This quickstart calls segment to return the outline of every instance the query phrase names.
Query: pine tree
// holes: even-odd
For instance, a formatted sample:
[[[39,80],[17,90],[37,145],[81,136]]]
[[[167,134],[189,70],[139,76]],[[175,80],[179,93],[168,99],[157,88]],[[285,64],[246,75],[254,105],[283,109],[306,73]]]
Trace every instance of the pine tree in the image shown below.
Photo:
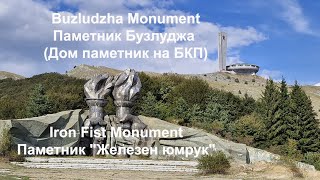
[[[293,136],[294,127],[293,129],[294,124],[292,121],[290,106],[289,107],[290,101],[287,87],[286,80],[282,79],[280,88],[280,92],[278,100],[274,102],[277,104],[277,108],[275,110],[272,122],[268,132],[268,138],[272,146],[273,145],[285,145],[289,137]]]
[[[203,113],[204,118],[203,116],[204,121],[209,122],[219,121],[224,123],[225,124],[229,123],[230,119],[229,116],[229,111],[220,104],[213,102],[209,102],[204,112]]]
[[[146,116],[157,117],[158,117],[158,112],[157,114],[156,109],[155,107],[157,103],[157,99],[156,98],[152,93],[152,92],[148,91],[150,92],[147,92],[145,96],[142,99],[141,105],[140,105],[141,107],[141,111],[139,113]]]
[[[280,93],[277,86],[275,85],[273,80],[269,79],[271,80],[267,80],[266,87],[262,95],[261,102],[260,100],[258,111],[262,118],[265,125],[265,130],[256,134],[255,139],[255,143],[257,147],[264,148],[269,147],[275,143],[273,141],[272,143],[273,135],[270,135],[272,125],[274,125],[278,120],[276,116],[275,118],[275,114],[279,109],[279,101]]]
[[[247,115],[253,113],[256,107],[256,101],[250,96],[246,93],[245,92],[244,97],[241,102],[241,107],[242,105],[243,110],[242,114],[245,115]]]
[[[37,84],[31,93],[31,95],[27,104],[27,112],[28,116],[33,117],[41,116],[47,114],[51,113],[52,107],[52,106],[48,98],[45,94],[45,90],[42,84]]]
[[[316,115],[313,109],[311,100],[296,82],[294,86],[290,95],[291,97],[291,105],[294,122],[295,120],[296,137],[294,137],[298,142],[298,147],[303,153],[310,152],[315,152],[320,150],[319,122],[316,118]]]

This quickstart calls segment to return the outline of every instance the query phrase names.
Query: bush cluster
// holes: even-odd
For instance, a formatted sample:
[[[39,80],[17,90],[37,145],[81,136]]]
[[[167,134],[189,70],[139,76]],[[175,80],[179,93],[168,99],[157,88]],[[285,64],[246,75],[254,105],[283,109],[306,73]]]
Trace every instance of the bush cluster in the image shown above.
[[[46,73],[44,74],[36,75],[31,78],[16,80],[8,79],[0,80],[0,119],[16,119],[43,115],[49,113],[54,113],[65,110],[86,108],[86,104],[84,100],[83,86],[86,80],[81,80],[56,73]],[[39,107],[35,109],[32,108],[39,105]]]
[[[134,108],[136,114],[155,117],[173,122],[177,122],[181,125],[198,127],[225,137],[234,131],[234,122],[241,117],[253,113],[255,108],[255,100],[247,95],[243,98],[236,96],[231,93],[211,88],[208,83],[198,78],[184,78],[178,75],[166,75],[159,77],[151,77],[141,72],[140,76],[143,86],[140,96]]]
[[[210,154],[201,156],[202,157],[198,158],[198,164],[197,168],[204,174],[214,174],[218,173],[221,174],[225,174],[231,166],[229,161],[225,154],[223,152],[219,151],[218,152],[214,152]]]
[[[8,127],[4,127],[1,132],[0,137],[0,155],[4,157],[8,158],[9,162],[10,161],[22,162],[26,160],[25,159],[24,156],[18,154],[16,149],[14,146],[12,135],[11,135]]]
[[[305,162],[305,163],[313,165],[315,168],[316,169],[320,171],[320,153],[308,152],[310,153],[306,153],[304,157],[303,162]]]

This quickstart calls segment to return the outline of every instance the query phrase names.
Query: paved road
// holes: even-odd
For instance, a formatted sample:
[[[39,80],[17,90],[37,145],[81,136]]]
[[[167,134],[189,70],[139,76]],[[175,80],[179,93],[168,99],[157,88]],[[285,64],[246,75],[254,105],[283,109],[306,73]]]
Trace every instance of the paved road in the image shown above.
[[[148,171],[181,172],[199,172],[196,168],[197,162],[193,161],[171,161],[149,160],[141,160],[119,159],[110,159],[88,158],[59,158],[37,157],[26,157],[27,162],[14,162],[14,164],[30,168],[43,168],[62,169],[89,169],[112,170],[121,170],[144,171]]]

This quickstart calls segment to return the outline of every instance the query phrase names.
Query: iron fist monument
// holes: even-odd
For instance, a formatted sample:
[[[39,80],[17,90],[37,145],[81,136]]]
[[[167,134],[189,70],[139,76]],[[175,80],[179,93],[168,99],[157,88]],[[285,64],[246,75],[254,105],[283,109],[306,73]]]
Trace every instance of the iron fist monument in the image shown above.
[[[128,69],[115,76],[107,74],[97,75],[86,82],[84,86],[85,100],[90,110],[75,109],[77,110],[69,110],[43,116],[21,119],[0,120],[0,134],[6,126],[12,135],[14,143],[18,148],[18,153],[27,156],[52,155],[66,156],[67,155],[106,155],[130,157],[135,154],[139,156],[138,149],[153,149],[146,153],[139,153],[143,156],[147,156],[151,159],[176,160],[194,160],[203,154],[201,150],[207,148],[225,153],[228,157],[232,157],[236,160],[246,163],[264,160],[270,162],[275,160],[279,157],[265,151],[223,139],[213,134],[208,133],[200,129],[197,129],[176,125],[160,119],[140,115],[138,116],[132,114],[131,110],[140,90],[142,85],[137,72],[132,69]],[[116,110],[116,114],[112,115],[104,111],[108,97],[112,97]],[[123,149],[133,149],[133,153],[112,153],[112,150],[121,150]],[[172,132],[179,132],[174,135],[169,134]],[[174,153],[176,149],[179,153]],[[100,153],[102,149],[104,153]]]
[[[96,156],[99,147],[104,144],[108,148],[120,146],[145,146],[148,144],[152,143],[151,138],[141,138],[141,136],[130,136],[129,138],[116,136],[111,130],[112,128],[116,129],[127,130],[127,132],[131,132],[133,130],[140,130],[137,132],[143,132],[148,127],[138,117],[131,114],[131,109],[139,91],[142,87],[141,82],[137,73],[135,70],[128,69],[114,77],[108,74],[98,75],[89,80],[84,86],[84,90],[86,97],[86,101],[89,107],[89,118],[84,121],[84,126],[95,131],[99,131],[101,136],[97,136],[91,137],[88,135],[84,138],[85,146],[89,147],[92,142],[92,154]],[[106,112],[104,112],[104,107],[107,103],[106,96],[110,96],[114,100],[114,104],[116,107],[116,115],[108,116]]]

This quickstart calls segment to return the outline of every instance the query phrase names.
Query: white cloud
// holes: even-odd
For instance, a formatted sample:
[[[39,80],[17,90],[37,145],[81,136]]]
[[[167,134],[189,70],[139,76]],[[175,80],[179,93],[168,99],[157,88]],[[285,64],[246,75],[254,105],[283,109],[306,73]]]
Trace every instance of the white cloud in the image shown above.
[[[177,60],[173,59],[167,60],[135,60],[131,59],[125,60],[69,60],[45,62],[42,55],[45,47],[50,46],[56,46],[62,49],[96,49],[100,50],[111,49],[172,49],[176,46],[190,47],[201,46],[207,48],[212,58],[216,54],[218,37],[217,36],[218,32],[222,30],[228,32],[228,46],[231,53],[228,62],[241,62],[239,54],[241,47],[247,46],[268,39],[265,35],[258,31],[253,27],[235,27],[229,26],[225,27],[216,23],[206,22],[202,22],[198,25],[187,25],[167,26],[162,30],[165,32],[193,32],[195,35],[195,42],[185,42],[177,44],[172,43],[161,45],[157,42],[145,42],[138,45],[134,43],[124,42],[101,42],[75,43],[63,43],[53,42],[53,29],[60,29],[70,32],[123,32],[127,29],[133,29],[138,32],[152,32],[149,26],[137,25],[108,25],[104,26],[84,25],[65,25],[53,26],[51,23],[51,9],[61,0],[56,0],[48,4],[40,3],[40,1],[24,0],[11,0],[0,4],[0,23],[7,25],[0,29],[0,39],[2,43],[0,45],[0,54],[6,54],[5,58],[0,59],[1,64],[0,69],[13,72],[20,74],[29,76],[33,74],[49,71],[57,71],[62,73],[74,66],[82,63],[94,65],[102,65],[114,68],[123,69],[127,67],[135,68],[139,70],[161,72],[194,73],[204,73],[213,72],[218,69],[217,61],[213,58],[205,61],[199,59]],[[129,6],[138,6],[138,12],[145,14],[176,15],[189,14],[189,12],[174,10],[167,8],[174,2],[169,0],[160,1],[142,0],[144,1],[130,0],[120,0],[114,1],[94,0],[90,1],[84,0],[65,0],[64,3],[69,6],[74,7],[84,14],[94,14],[97,12],[105,13],[110,12],[115,15],[123,15],[129,12],[134,12]],[[25,66],[25,70],[20,70],[12,65],[21,66]],[[23,9],[23,13],[15,11],[18,9]]]
[[[313,86],[319,86],[320,88],[320,83],[318,83]]]
[[[265,69],[261,70],[258,74],[262,77],[266,79],[274,79],[272,80],[279,82],[277,81],[281,81],[283,75],[282,72],[274,70],[270,70]]]
[[[282,8],[281,14],[281,18],[291,26],[292,26],[295,31],[302,33],[310,34],[314,34],[314,33],[310,27],[310,24],[308,18],[304,15],[303,10],[301,6],[297,0],[278,0],[280,1],[276,1]]]

